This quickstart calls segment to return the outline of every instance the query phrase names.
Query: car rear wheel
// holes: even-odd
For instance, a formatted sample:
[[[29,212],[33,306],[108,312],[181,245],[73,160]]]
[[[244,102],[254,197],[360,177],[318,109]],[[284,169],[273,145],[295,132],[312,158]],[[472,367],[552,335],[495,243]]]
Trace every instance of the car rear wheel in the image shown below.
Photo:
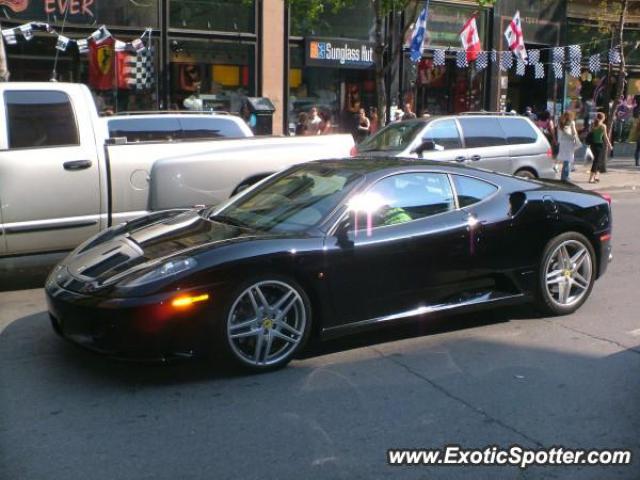
[[[257,371],[271,370],[285,366],[305,344],[311,330],[311,314],[310,303],[306,294],[295,282],[284,278],[267,278],[242,285],[233,296],[225,318],[225,329],[224,336],[226,349],[233,362],[243,367]]]
[[[595,255],[592,245],[582,234],[575,232],[567,232],[556,237],[549,242],[544,250],[539,271],[539,277],[538,306],[546,313],[557,315],[569,314],[577,310],[587,299],[592,289],[596,277],[595,262]]]
[[[515,176],[527,179],[534,179],[538,178],[536,174],[532,170],[526,169],[521,169],[516,172],[515,171]]]

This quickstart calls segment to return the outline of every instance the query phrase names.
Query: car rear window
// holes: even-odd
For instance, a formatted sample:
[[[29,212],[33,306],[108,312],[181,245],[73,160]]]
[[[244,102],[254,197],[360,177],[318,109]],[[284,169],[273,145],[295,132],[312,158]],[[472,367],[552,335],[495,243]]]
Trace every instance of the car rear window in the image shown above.
[[[459,175],[452,175],[452,179],[455,187],[460,208],[472,205],[479,202],[493,194],[498,188],[494,185],[478,179]]]
[[[532,125],[523,118],[501,118],[499,121],[501,127],[506,136],[507,143],[511,145],[536,143],[538,137]]]
[[[128,142],[163,141],[180,139],[181,126],[177,118],[173,117],[149,118],[132,117],[128,118],[109,120],[108,125],[110,137],[126,137]]]
[[[232,118],[226,118],[201,116],[188,117],[180,118],[180,122],[182,126],[182,139],[217,138],[243,138],[247,136],[238,124]]]
[[[506,140],[497,118],[487,117],[467,117],[459,119],[465,141],[466,148],[473,148],[497,146],[502,146],[507,144]]]

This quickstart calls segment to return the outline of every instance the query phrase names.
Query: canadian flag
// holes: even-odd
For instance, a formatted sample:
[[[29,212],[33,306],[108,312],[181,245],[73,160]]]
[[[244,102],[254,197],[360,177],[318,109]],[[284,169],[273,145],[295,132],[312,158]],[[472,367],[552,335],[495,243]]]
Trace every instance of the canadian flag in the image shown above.
[[[467,61],[475,61],[481,51],[481,45],[476,22],[476,17],[474,16],[465,23],[462,30],[461,29],[460,37],[463,47],[466,52]]]
[[[523,32],[520,17],[519,11],[517,11],[504,33],[510,50],[523,61],[527,61],[527,54],[524,42]]]

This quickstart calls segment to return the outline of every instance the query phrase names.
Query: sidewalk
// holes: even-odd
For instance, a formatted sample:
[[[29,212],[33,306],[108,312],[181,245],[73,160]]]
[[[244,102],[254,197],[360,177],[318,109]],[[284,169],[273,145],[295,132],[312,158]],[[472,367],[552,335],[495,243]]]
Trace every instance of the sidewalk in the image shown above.
[[[578,158],[576,161],[576,170],[570,174],[570,181],[578,185],[582,188],[590,190],[597,190],[604,193],[615,192],[640,192],[640,167],[636,167],[633,157],[617,157],[607,160],[607,173],[600,173],[600,182],[596,184],[588,184],[590,168],[590,164],[582,164]]]

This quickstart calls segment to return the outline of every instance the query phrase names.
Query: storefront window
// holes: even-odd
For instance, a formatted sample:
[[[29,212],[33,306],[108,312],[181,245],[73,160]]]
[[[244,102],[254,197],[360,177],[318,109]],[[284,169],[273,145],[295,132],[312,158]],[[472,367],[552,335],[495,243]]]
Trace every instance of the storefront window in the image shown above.
[[[170,0],[170,28],[177,28],[205,30],[227,32],[255,32],[255,2],[249,2],[245,0]]]
[[[368,39],[372,36],[375,18],[371,0],[355,0],[342,7],[334,12],[329,5],[325,6],[326,11],[319,15],[318,19],[309,20],[308,9],[301,6],[291,9],[291,36],[321,36]]]
[[[358,110],[364,107],[369,117],[371,108],[375,107],[376,103],[375,81],[373,68],[363,69],[332,67],[313,67],[305,65],[305,48],[301,45],[290,45],[290,56],[288,121],[290,131],[294,130],[297,121],[301,113],[308,114],[314,106],[321,115],[326,115],[330,121],[333,132],[355,133],[357,129]]]
[[[149,27],[157,28],[159,24],[159,0],[146,0],[142,1],[120,0],[71,0],[65,1],[49,0],[27,2],[0,2],[0,13],[11,19],[27,21],[43,21],[51,24],[80,25],[107,25],[108,28],[117,26],[138,27],[144,28]],[[14,3],[26,3],[26,8],[22,9],[12,5]]]
[[[170,41],[171,47],[171,109],[222,110],[236,113],[240,112],[246,97],[255,95],[255,48],[253,44],[234,42],[183,40],[174,39]]]

